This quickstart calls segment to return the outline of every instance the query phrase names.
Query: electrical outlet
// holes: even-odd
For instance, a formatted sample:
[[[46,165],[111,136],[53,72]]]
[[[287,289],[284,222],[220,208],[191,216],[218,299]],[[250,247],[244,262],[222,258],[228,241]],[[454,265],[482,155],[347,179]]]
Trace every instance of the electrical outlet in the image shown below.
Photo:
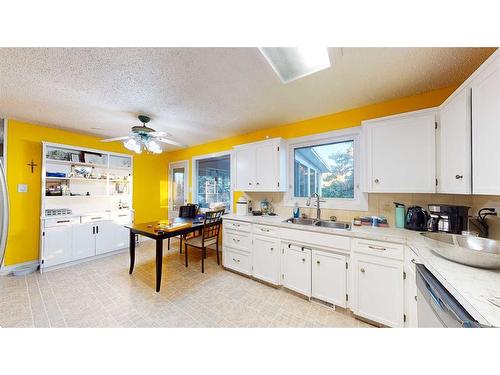
[[[26,184],[18,184],[17,187],[17,191],[20,193],[27,193],[28,191],[28,185]]]

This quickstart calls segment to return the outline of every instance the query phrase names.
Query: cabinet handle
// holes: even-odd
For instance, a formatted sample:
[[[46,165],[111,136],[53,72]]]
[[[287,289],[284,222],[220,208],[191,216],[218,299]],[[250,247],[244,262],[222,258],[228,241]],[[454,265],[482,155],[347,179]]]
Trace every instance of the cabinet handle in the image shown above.
[[[270,248],[270,251],[274,251],[274,248]]]
[[[70,222],[70,220],[58,220],[57,223],[65,223]]]
[[[365,269],[363,268],[360,269],[361,273],[365,273]]]
[[[95,234],[95,226],[93,226],[93,234]]]
[[[269,232],[270,230],[269,229],[261,228],[259,229],[263,232]]]
[[[416,263],[415,259],[411,259],[411,263],[416,264]]]
[[[91,220],[97,220],[102,219],[102,217],[92,217]]]
[[[257,181],[256,185],[260,185],[259,181],[258,183]]]
[[[379,179],[374,179],[375,184],[376,183],[379,183]]]
[[[463,177],[463,175],[458,175],[458,174],[454,177],[457,179],[462,179]]]
[[[240,239],[233,238],[233,241],[236,242],[240,242]]]
[[[380,251],[384,251],[387,249],[384,247],[369,245],[368,247],[371,249]]]
[[[233,258],[233,261],[238,263],[241,261],[238,259]]]
[[[252,185],[252,183],[250,182],[247,184]]]
[[[302,258],[302,262],[305,262],[307,260],[304,258]]]
[[[319,260],[316,262],[319,266],[320,264],[320,262]]]
[[[99,228],[100,227],[96,226],[96,234],[100,233],[99,232]]]
[[[240,226],[239,224],[234,224],[233,222],[233,226],[237,227],[241,227]]]

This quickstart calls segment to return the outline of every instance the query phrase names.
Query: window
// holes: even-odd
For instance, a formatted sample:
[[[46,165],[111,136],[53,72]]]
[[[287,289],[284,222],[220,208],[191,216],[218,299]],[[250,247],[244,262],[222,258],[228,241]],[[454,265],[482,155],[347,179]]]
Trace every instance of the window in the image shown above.
[[[354,198],[354,160],[353,156],[354,140],[348,140],[339,142],[296,148],[294,152],[294,162],[297,166],[298,173],[295,174],[295,187],[294,196],[299,197],[309,197],[312,193],[317,193],[321,196],[327,198]]]
[[[354,128],[347,131],[335,131],[308,137],[289,140],[290,154],[293,167],[290,168],[290,181],[293,182],[288,193],[287,204],[292,205],[298,202],[303,208],[308,197],[316,193],[325,201],[321,207],[357,210],[367,210],[367,194],[362,192],[359,186],[361,171],[359,139],[361,134],[358,129]]]
[[[230,154],[212,157],[200,157],[193,161],[195,171],[193,185],[196,188],[194,193],[195,201],[202,208],[209,208],[211,203],[224,203],[227,211],[231,210],[231,202],[232,198],[231,187],[231,169]]]

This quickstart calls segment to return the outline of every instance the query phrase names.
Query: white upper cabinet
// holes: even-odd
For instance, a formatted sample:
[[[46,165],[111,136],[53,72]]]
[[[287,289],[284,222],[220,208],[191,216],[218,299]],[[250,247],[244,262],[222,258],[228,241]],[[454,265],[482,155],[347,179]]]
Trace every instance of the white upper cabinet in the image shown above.
[[[434,193],[436,181],[435,164],[435,129],[436,113],[435,109],[429,109],[362,122],[366,147],[366,180],[365,187],[367,192],[408,193]]]
[[[235,174],[236,178],[235,185],[235,190],[240,191],[261,191],[265,192],[282,191],[286,191],[286,149],[284,141],[280,138],[275,138],[264,141],[241,145],[235,147]]]
[[[496,195],[500,193],[500,154],[499,150],[500,142],[500,55],[496,55],[484,69],[473,79],[471,84],[472,106],[472,127],[473,193],[478,194]]]
[[[462,90],[453,95],[451,99],[444,103],[439,112],[438,141],[437,161],[438,179],[437,192],[442,193],[471,194],[471,158],[470,91],[467,87]]]

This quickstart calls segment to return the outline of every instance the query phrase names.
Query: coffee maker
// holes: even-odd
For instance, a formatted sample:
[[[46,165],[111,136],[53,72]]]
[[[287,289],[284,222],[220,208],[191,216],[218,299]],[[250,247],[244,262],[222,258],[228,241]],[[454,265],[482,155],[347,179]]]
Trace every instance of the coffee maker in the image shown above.
[[[437,232],[437,231],[456,234],[460,234],[468,229],[468,211],[470,207],[464,206],[437,204],[429,204],[428,207],[430,215],[427,225],[427,231]]]

